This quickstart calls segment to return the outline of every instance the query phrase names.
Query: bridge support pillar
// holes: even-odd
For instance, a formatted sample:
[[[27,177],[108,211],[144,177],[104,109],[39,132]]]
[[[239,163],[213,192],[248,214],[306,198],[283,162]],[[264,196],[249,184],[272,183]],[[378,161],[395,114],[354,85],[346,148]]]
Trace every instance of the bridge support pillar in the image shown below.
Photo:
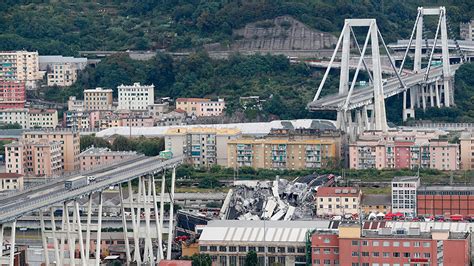
[[[171,255],[173,239],[173,231],[174,211],[174,193],[175,187],[176,171],[176,167],[174,166],[173,165],[172,174],[171,184],[170,201],[169,226],[168,238],[167,255],[167,260],[171,260]]]
[[[9,264],[10,266],[14,266],[15,250],[16,231],[16,225],[17,221],[16,219],[12,222],[11,229],[11,236],[10,243],[11,241],[10,249]]]

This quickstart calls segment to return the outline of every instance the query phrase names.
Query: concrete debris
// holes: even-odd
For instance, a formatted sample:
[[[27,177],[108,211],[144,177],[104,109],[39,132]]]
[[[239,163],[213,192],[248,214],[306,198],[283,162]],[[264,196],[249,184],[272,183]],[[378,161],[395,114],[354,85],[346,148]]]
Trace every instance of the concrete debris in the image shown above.
[[[315,208],[314,196],[318,187],[331,185],[334,181],[335,177],[332,175],[310,175],[290,181],[283,179],[277,178],[273,181],[235,181],[233,190],[230,190],[221,209],[220,216],[221,219],[240,220],[286,220],[311,219],[315,214],[314,212]]]

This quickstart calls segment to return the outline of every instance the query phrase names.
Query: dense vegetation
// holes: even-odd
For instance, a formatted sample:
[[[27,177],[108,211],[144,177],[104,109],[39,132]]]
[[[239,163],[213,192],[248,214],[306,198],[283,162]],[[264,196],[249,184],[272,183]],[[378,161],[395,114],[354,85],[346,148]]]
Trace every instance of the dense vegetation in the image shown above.
[[[316,29],[336,33],[342,28],[344,18],[376,18],[383,34],[390,41],[408,36],[415,18],[417,6],[445,5],[455,33],[460,21],[467,21],[474,16],[472,0],[451,0],[445,1],[409,0],[405,1],[393,0],[378,1],[374,0],[263,0],[256,1],[246,0],[231,1],[227,0],[206,1],[202,0],[87,0],[1,0],[0,7],[0,50],[22,49],[37,50],[42,54],[53,54],[76,55],[79,50],[147,50],[164,48],[173,50],[198,47],[205,43],[218,42],[230,42],[239,36],[233,36],[233,29],[242,28],[248,23],[283,15],[290,15]]]
[[[154,156],[158,155],[160,151],[164,150],[164,140],[161,138],[146,138],[142,137],[133,139],[129,139],[123,136],[116,136],[112,143],[102,138],[96,137],[92,135],[85,135],[80,137],[80,145],[81,151],[83,151],[91,146],[109,148],[114,151],[136,151],[147,156]]]

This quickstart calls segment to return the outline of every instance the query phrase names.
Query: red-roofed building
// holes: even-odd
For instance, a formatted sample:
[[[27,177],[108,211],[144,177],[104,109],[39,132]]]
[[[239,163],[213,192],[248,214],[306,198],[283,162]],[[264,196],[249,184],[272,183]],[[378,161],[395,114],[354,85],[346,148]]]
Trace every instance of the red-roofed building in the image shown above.
[[[359,188],[351,187],[319,187],[316,194],[316,214],[319,216],[349,215],[358,214],[359,212],[359,208],[361,200],[361,191]]]

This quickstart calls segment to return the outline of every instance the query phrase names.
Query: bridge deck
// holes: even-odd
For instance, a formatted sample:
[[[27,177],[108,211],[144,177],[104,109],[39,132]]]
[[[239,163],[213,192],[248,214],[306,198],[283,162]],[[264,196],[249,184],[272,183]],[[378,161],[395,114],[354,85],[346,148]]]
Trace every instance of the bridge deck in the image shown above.
[[[13,195],[0,199],[0,223],[9,222],[25,214],[50,206],[54,204],[81,197],[95,191],[100,191],[110,186],[128,181],[136,178],[142,176],[159,172],[165,169],[171,168],[181,163],[183,159],[182,157],[177,157],[166,161],[160,162],[158,157],[141,157],[141,159],[131,162],[127,161],[108,169],[87,173],[96,177],[96,181],[86,186],[71,190],[64,189],[64,180],[73,176],[59,178],[58,181],[48,185],[43,185],[30,189],[27,194],[23,193],[17,195]]]
[[[338,94],[326,96],[319,99],[308,104],[308,108],[312,111],[325,110],[341,110],[345,102],[348,93],[341,95]],[[354,89],[350,101],[348,108],[349,110],[361,107],[373,103],[373,86],[368,86],[361,89]],[[403,92],[405,90],[401,85],[397,78],[398,77],[392,77],[387,80],[383,87],[384,93],[384,98],[388,98]],[[417,74],[402,75],[401,77],[408,89],[423,82],[425,70],[423,70]],[[443,72],[442,66],[438,66],[436,67],[432,67],[429,76],[428,83],[434,82],[436,80],[442,78]],[[451,71],[453,75],[460,65],[451,65]]]

